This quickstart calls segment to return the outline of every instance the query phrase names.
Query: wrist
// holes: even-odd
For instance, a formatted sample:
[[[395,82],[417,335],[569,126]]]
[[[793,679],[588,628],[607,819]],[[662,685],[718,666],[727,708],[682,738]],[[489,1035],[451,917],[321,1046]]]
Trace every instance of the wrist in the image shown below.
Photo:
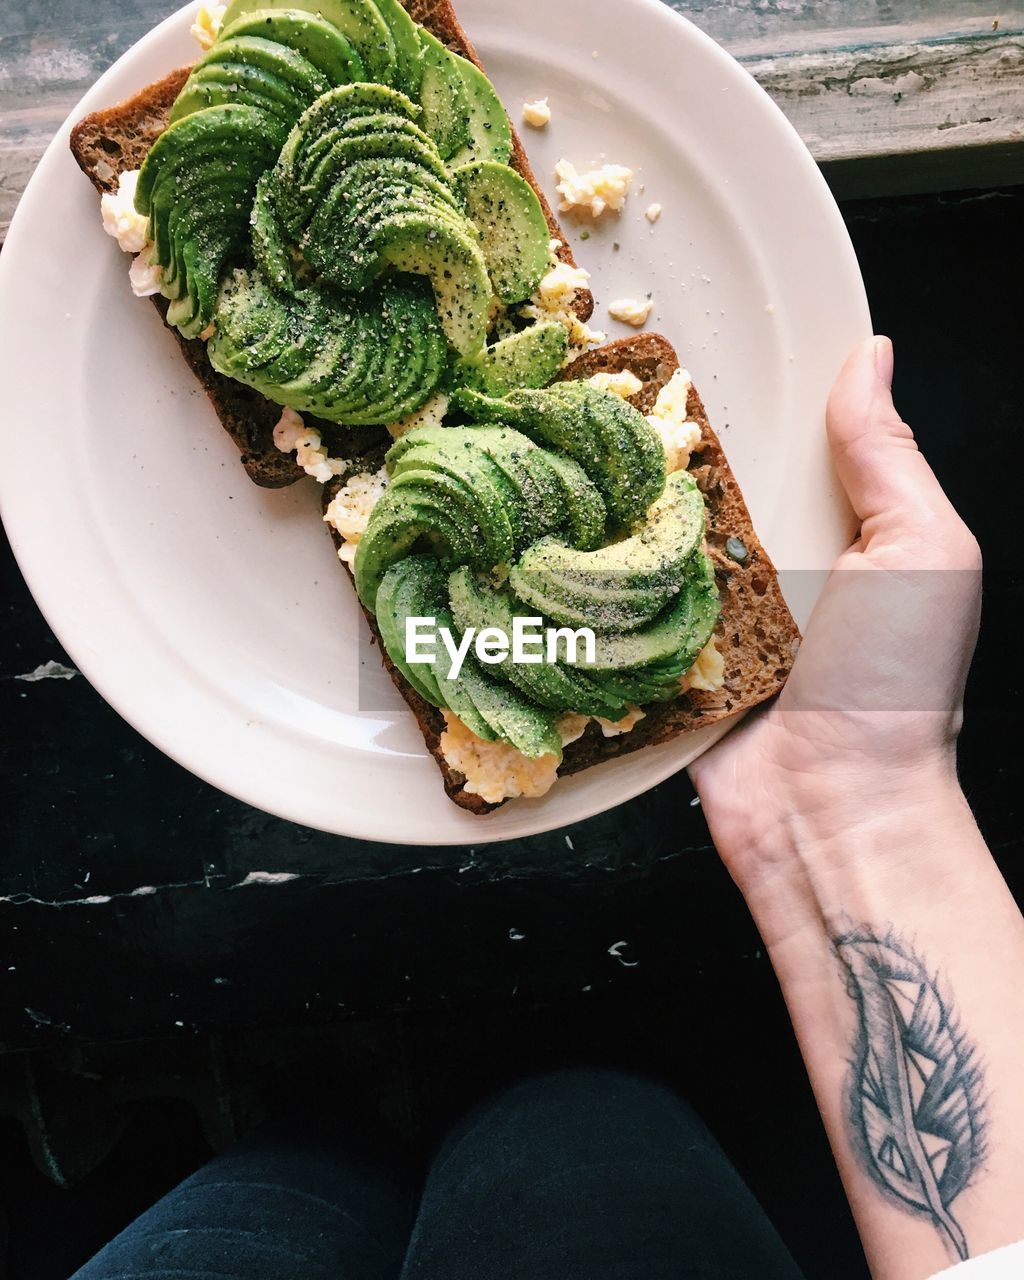
[[[958,782],[953,761],[938,756],[912,767],[880,772],[874,763],[861,770],[849,762],[841,771],[821,771],[798,778],[760,777],[756,795],[748,788],[731,803],[723,802],[719,778],[700,789],[715,844],[765,934],[775,921],[786,921],[786,928],[846,911],[866,910],[868,897],[888,898],[899,891],[944,893],[963,876],[963,837],[968,836],[984,856],[988,856]],[[863,908],[852,905],[863,899]]]

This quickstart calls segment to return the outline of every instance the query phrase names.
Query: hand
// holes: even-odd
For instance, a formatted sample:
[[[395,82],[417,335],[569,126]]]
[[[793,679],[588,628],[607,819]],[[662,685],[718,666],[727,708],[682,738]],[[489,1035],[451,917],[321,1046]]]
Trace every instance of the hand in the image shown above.
[[[963,687],[978,631],[981,556],[975,539],[954,510],[892,403],[893,350],[888,338],[874,338],[854,349],[834,386],[828,405],[828,433],[835,467],[861,525],[860,537],[837,561],[812,616],[788,683],[776,702],[751,717],[690,767],[717,847],[742,889],[764,870],[765,858],[782,857],[803,839],[821,840],[886,805],[913,804],[932,789],[955,789],[955,741],[961,724]],[[785,826],[787,840],[770,838]]]

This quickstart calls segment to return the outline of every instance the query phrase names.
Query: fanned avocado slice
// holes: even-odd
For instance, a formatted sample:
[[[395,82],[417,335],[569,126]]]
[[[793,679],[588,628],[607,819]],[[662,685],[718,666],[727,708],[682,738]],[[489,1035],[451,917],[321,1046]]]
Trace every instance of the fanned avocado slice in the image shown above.
[[[603,503],[595,486],[576,463],[536,447],[527,437],[510,427],[500,426],[421,427],[397,440],[386,455],[389,472],[395,477],[411,466],[421,470],[442,470],[481,486],[479,497],[485,508],[502,507],[496,519],[509,521],[515,553],[544,535],[557,532],[581,549],[598,545],[604,530],[605,515]],[[498,553],[491,559],[475,555],[474,562],[487,569],[510,558]],[[475,530],[478,543],[490,538],[486,523]]]
[[[221,27],[217,43],[226,43],[240,36],[257,36],[289,47],[310,61],[334,86],[366,80],[366,68],[355,46],[338,28],[315,13],[296,8],[286,9],[259,8],[242,15],[228,27]]]
[[[289,128],[305,104],[297,100],[277,78],[254,68],[221,66],[206,68],[203,75],[192,80],[185,86],[175,102],[173,116],[175,120],[212,106],[229,104],[253,106],[277,116]]]
[[[568,337],[564,326],[557,322],[541,322],[512,334],[476,354],[457,363],[454,374],[457,383],[493,397],[500,397],[517,388],[546,386],[551,381],[565,362],[568,351]]]
[[[469,142],[450,157],[449,164],[453,170],[467,164],[490,160],[507,165],[512,153],[512,139],[511,126],[504,107],[487,77],[479,68],[459,55],[452,54],[462,77],[468,115]]]
[[[595,676],[608,671],[626,672],[638,668],[667,671],[669,679],[674,674],[676,679],[691,666],[712,635],[720,610],[713,566],[706,554],[698,551],[691,562],[683,587],[655,619],[645,627],[636,631],[596,636],[594,663],[579,662],[579,666]]]
[[[182,118],[160,135],[144,161],[136,189],[136,208],[149,217],[158,262],[165,268],[176,264],[171,292],[176,296],[174,316],[193,333],[201,332],[211,320],[222,270],[232,254],[245,239],[257,176],[272,164],[286,130],[273,115],[252,107],[227,105],[214,107]],[[194,201],[187,198],[188,191],[202,192],[202,198]]]
[[[386,85],[396,83],[398,59],[394,40],[376,5],[370,0],[311,0],[307,5],[294,0],[233,0],[225,11],[219,38],[223,38],[237,20],[259,10],[306,10],[333,25],[356,49],[368,75],[374,81]]]
[[[652,506],[642,527],[635,535],[590,552],[576,550],[547,538],[529,547],[510,571],[509,586],[520,599],[560,625],[577,627],[588,626],[603,634],[633,630],[650,622],[685,584],[690,560],[705,532],[705,510],[703,497],[693,478],[684,470],[670,475],[663,494]]]
[[[172,123],[194,111],[221,101],[228,101],[233,88],[264,108],[284,115],[289,125],[299,118],[303,111],[331,87],[329,80],[304,56],[289,46],[257,36],[240,36],[227,40],[218,40],[191,73],[170,112],[169,119]]]
[[[363,603],[372,608],[379,582],[389,567],[424,540],[447,565],[468,564],[483,571],[508,562],[531,539],[580,523],[592,538],[595,512],[599,529],[603,526],[603,505],[595,487],[576,465],[562,458],[561,464],[576,474],[568,491],[559,465],[521,434],[507,427],[421,427],[400,438],[389,450],[386,461],[392,482],[374,508],[358,549],[354,565],[357,589]],[[528,461],[534,458],[546,469],[530,475]],[[549,488],[544,502],[537,502],[545,485]],[[552,494],[551,486],[563,488]]]
[[[408,556],[394,564],[383,577],[376,597],[375,613],[383,644],[391,660],[417,692],[435,707],[445,707],[433,664],[408,662],[405,645],[406,624],[407,618],[436,616],[448,611],[447,574],[433,556]]]
[[[422,120],[424,128],[433,138],[442,157],[446,160],[470,144],[469,111],[464,79],[455,55],[429,32],[421,27],[417,33],[422,52],[422,75],[419,98],[423,112]]]
[[[495,292],[501,301],[510,304],[524,300],[532,294],[548,268],[550,230],[536,193],[523,177],[503,163],[484,161],[463,166],[451,171],[452,182],[462,199],[467,214],[477,230],[481,248]]]
[[[388,28],[395,46],[397,62],[397,72],[395,83],[407,93],[414,97],[418,94],[423,73],[422,52],[419,41],[419,29],[399,0],[373,0]]]
[[[490,734],[481,734],[473,725],[469,725],[478,736],[503,739],[530,759],[553,753],[561,759],[562,743],[554,715],[526,699],[514,688],[495,679],[486,672],[470,653],[466,658],[458,680],[449,682],[443,674],[440,678],[441,689],[452,710],[467,724],[456,703],[457,699],[468,699],[479,716],[490,729]]]
[[[620,397],[584,382],[564,382],[542,389],[520,389],[500,398],[490,398],[467,388],[456,391],[453,402],[478,421],[507,421],[541,444],[561,451],[576,460],[600,487],[613,522],[627,529],[635,525],[664,487],[664,450],[658,434],[642,414]]]
[[[459,354],[466,355],[479,350],[485,340],[490,308],[491,296],[485,263],[479,251],[469,238],[447,229],[439,230],[435,220],[418,215],[406,215],[405,222],[390,231],[386,242],[381,249],[382,257],[397,269],[427,276],[433,288],[438,316],[448,341]]]
[[[213,368],[255,388],[272,401],[348,425],[373,425],[395,420],[396,390],[403,396],[398,417],[415,411],[437,390],[446,364],[446,345],[426,285],[412,278],[389,278],[362,295],[332,296],[313,286],[290,295],[274,292],[258,273],[237,270],[226,279],[216,306],[216,331],[206,348]],[[400,385],[384,362],[389,352],[393,362],[398,352],[403,353]],[[416,334],[415,346],[408,346],[408,336]],[[368,362],[381,360],[376,372]]]
[[[587,675],[561,663],[514,663],[510,655],[492,669],[494,674],[513,684],[530,699],[549,710],[599,716],[618,720],[627,713],[625,704],[604,690]],[[495,627],[508,637],[513,637],[514,616],[530,617],[530,612],[511,597],[508,592],[494,589],[467,568],[463,567],[450,574],[448,588],[451,611],[460,634],[473,626],[478,632],[487,627]],[[539,648],[532,651],[546,657]]]

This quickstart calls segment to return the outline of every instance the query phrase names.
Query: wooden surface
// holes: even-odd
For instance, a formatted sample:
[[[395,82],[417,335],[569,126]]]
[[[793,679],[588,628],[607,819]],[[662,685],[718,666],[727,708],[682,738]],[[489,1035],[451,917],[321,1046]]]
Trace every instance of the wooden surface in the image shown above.
[[[889,194],[1024,182],[1024,0],[1009,0],[997,8],[972,0],[669,0],[673,5],[731,51],[777,100],[823,167],[838,196]],[[172,0],[4,0],[0,6],[0,239],[41,151],[86,88],[122,52],[176,7]],[[629,0],[594,0],[625,5]]]

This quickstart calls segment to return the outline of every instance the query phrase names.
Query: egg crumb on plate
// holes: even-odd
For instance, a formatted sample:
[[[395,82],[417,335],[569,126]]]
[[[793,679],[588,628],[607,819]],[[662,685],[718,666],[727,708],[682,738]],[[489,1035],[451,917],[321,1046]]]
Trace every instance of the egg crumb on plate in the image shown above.
[[[576,212],[589,213],[595,220],[607,211],[620,212],[625,202],[634,171],[622,165],[606,164],[582,173],[567,159],[562,159],[556,165],[557,189],[560,199],[559,208],[561,212]]]
[[[540,129],[545,127],[549,124],[552,114],[547,97],[530,102],[523,103],[522,116],[525,123],[534,128]]]
[[[615,319],[637,328],[641,327],[648,321],[653,305],[653,299],[649,297],[643,300],[628,298],[623,298],[612,301],[608,307],[609,314]]]

